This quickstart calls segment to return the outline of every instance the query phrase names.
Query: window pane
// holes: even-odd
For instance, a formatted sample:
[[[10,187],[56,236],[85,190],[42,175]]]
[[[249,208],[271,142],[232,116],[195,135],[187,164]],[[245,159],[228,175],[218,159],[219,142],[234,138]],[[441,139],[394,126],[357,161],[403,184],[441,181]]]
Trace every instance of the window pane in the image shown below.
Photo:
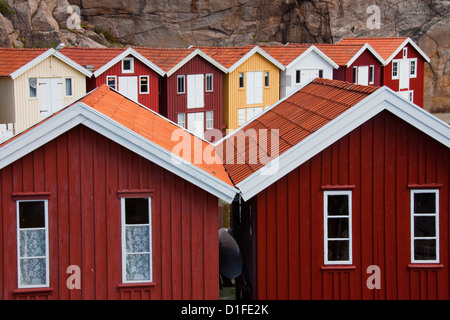
[[[150,254],[128,254],[126,257],[126,281],[139,281],[150,280]]]
[[[435,237],[436,235],[436,221],[434,216],[430,216],[426,217],[422,216],[417,217],[418,216],[414,217],[414,237]]]
[[[269,72],[265,72],[265,85],[266,87],[270,85],[269,74]]]
[[[30,78],[29,81],[29,91],[30,97],[33,98],[37,97],[37,78]]]
[[[342,215],[346,216],[349,215],[349,200],[347,195],[329,195],[328,198],[328,215],[332,216],[335,215]]]
[[[141,77],[140,80],[140,89],[141,93],[148,93],[149,91],[149,81],[148,77]]]
[[[66,96],[72,96],[72,79],[68,78],[66,80],[65,78],[66,92]]]
[[[129,198],[125,200],[125,222],[127,225],[134,224],[149,224],[149,202],[148,198]]]
[[[123,70],[127,71],[131,71],[132,69],[132,59],[124,59],[123,62]]]
[[[432,239],[428,240],[414,240],[414,259],[417,260],[436,260],[436,240]]]
[[[116,89],[116,78],[114,77],[108,77],[107,82],[107,84],[110,88],[115,89]]]
[[[349,219],[347,218],[328,218],[328,238],[349,238]]]
[[[434,193],[414,193],[414,213],[436,213],[436,194]]]
[[[244,88],[244,73],[239,73],[239,86],[240,88]]]
[[[347,240],[339,240],[335,241],[328,241],[328,261],[349,261],[349,241]]]
[[[23,229],[24,228],[45,228],[45,205],[43,201],[32,201],[30,202],[19,202],[19,228]]]
[[[134,253],[149,252],[150,250],[149,225],[145,226],[126,226],[125,230],[126,234],[126,249],[127,253]]]
[[[46,256],[46,233],[44,228],[39,230],[20,230],[19,233],[20,237],[19,246],[19,251],[20,257],[39,257]]]
[[[46,285],[46,258],[34,258],[32,259],[20,259],[19,275],[20,283],[21,286],[42,285]]]

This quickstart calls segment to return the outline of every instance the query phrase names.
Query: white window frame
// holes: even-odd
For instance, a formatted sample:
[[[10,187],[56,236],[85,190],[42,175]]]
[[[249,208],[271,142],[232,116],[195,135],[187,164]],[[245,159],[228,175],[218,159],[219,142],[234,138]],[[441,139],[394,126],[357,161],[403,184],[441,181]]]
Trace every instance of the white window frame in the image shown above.
[[[408,59],[410,62],[410,78],[417,78],[417,58],[413,58],[415,59]],[[414,69],[413,68],[412,67],[412,63],[414,63]],[[412,73],[413,69],[414,71],[414,73]]]
[[[358,84],[358,68],[359,67],[355,66],[353,68],[353,78],[352,80],[354,84]]]
[[[150,92],[150,76],[146,75],[142,76],[139,76],[139,94],[149,94]],[[147,79],[147,91],[142,91],[142,79],[145,78]]]
[[[392,63],[392,79],[394,80],[398,80],[399,78],[399,70],[400,64],[399,60],[393,60]],[[396,65],[396,71],[395,69],[396,75],[394,75],[394,74],[394,65]]]
[[[152,216],[151,214],[152,210],[151,201],[151,197],[121,197],[121,229],[122,237],[121,235],[122,247],[122,283],[149,283],[153,282],[153,265],[152,242]],[[140,252],[140,254],[149,254],[150,279],[142,280],[127,280],[126,275],[126,259],[127,255],[126,248],[126,222],[125,201],[128,199],[137,199],[135,198],[148,199],[149,213],[149,224],[135,224],[132,226],[149,226],[149,252]]]
[[[65,96],[68,97],[73,97],[73,78],[67,77],[68,78],[64,78],[64,86]],[[68,94],[67,89],[67,81],[70,80],[70,94]]]
[[[270,87],[270,73],[269,71],[265,71],[264,74],[264,87],[266,88]]]
[[[205,125],[206,130],[210,130],[214,129],[214,111],[206,111],[205,114],[205,121],[206,127]]]
[[[185,75],[178,75],[177,78],[177,94],[185,94],[186,92],[186,79]],[[179,86],[180,82],[179,83],[180,79],[182,79],[183,87],[181,91],[180,89],[180,84]]]
[[[375,76],[375,69],[374,65],[370,65],[369,68],[369,84],[374,84]]]
[[[50,277],[49,254],[49,250],[48,213],[48,200],[40,199],[35,200],[16,200],[16,208],[17,228],[16,232],[17,238],[17,273],[18,287],[19,289],[26,288],[40,288],[49,287]],[[45,248],[46,268],[46,283],[39,285],[22,285],[21,282],[20,270],[21,260],[25,258],[20,257],[20,242],[21,238],[20,233],[21,230],[33,230],[29,228],[20,229],[20,219],[19,208],[20,204],[25,202],[44,202],[44,214],[45,228],[35,228],[38,229],[45,229],[45,242],[46,250]],[[45,258],[43,257],[28,257],[31,258]]]
[[[238,77],[238,83],[239,89],[244,89],[245,87],[245,73],[243,72],[239,72]],[[242,81],[242,85],[241,87],[241,83]]]
[[[211,74],[206,74],[205,79],[205,91],[208,92],[213,92],[214,89],[213,74],[209,73]],[[211,87],[208,86],[209,80],[210,82]]]
[[[352,265],[353,263],[352,245],[353,241],[352,230],[352,191],[345,190],[341,190],[337,191],[324,191],[324,209],[323,207],[324,215],[324,265]],[[328,238],[328,220],[329,218],[327,210],[328,208],[328,196],[333,196],[335,195],[344,195],[348,196],[348,209],[349,211],[348,216],[332,216],[332,218],[348,218],[349,222],[349,238]],[[328,241],[332,241],[335,240],[344,241],[349,241],[349,260],[332,261],[328,260]]]
[[[111,88],[115,90],[117,90],[117,76],[107,76],[106,79],[106,85],[107,85]],[[114,87],[111,87],[108,82],[109,78],[113,78],[114,80]]]
[[[403,48],[403,58],[405,58],[406,60],[408,53],[408,48]]]
[[[415,189],[411,191],[411,205],[410,212],[411,220],[410,224],[411,230],[411,263],[439,263],[440,259],[439,239],[439,190],[435,189]],[[426,240],[427,239],[436,241],[436,260],[415,260],[415,251],[414,240],[418,239]],[[414,195],[417,193],[435,193],[436,213],[414,213]],[[436,233],[434,237],[415,237],[414,232],[414,218],[419,216],[431,217],[435,217],[435,229]]]
[[[28,79],[29,93],[28,97],[31,99],[37,99],[38,97],[38,88],[39,78],[35,77],[31,77]],[[36,81],[36,88],[32,88],[31,83],[30,83],[32,79],[35,79]],[[32,89],[34,89],[34,96],[32,96],[31,91],[32,93]]]
[[[246,122],[246,108],[239,108],[238,111],[238,125],[241,126],[245,124]]]
[[[186,114],[184,113],[179,113],[177,116],[177,124],[182,127],[185,128],[186,128]]]
[[[130,74],[134,73],[134,58],[132,57],[127,57],[122,60],[122,73],[126,74]],[[130,63],[130,70],[126,70],[124,67],[125,61],[129,61]]]

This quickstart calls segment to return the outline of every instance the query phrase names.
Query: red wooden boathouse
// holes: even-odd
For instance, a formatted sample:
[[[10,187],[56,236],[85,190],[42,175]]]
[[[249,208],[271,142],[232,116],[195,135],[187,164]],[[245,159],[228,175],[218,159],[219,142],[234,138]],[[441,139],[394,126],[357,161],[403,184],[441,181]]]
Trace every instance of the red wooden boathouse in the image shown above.
[[[240,201],[235,203],[232,217],[234,234],[240,245],[245,261],[245,273],[250,284],[249,290],[240,295],[259,299],[450,299],[449,259],[450,153],[450,127],[427,112],[403,99],[390,89],[362,86],[332,80],[316,79],[216,145],[220,153],[225,145],[246,132],[258,133],[260,129],[279,129],[279,156],[266,166],[252,163],[247,158],[243,164],[229,162],[225,163],[226,170],[241,193]],[[262,170],[273,164],[277,169],[272,175],[263,174]]]
[[[183,154],[184,162],[172,151],[178,142],[171,140],[171,133],[181,129],[180,135],[191,138],[192,143],[204,149],[209,145],[156,113],[132,101],[103,85],[79,101],[0,145],[0,299],[219,299],[218,268],[218,198],[231,202],[237,192],[221,164],[195,164],[189,158],[189,153]]]

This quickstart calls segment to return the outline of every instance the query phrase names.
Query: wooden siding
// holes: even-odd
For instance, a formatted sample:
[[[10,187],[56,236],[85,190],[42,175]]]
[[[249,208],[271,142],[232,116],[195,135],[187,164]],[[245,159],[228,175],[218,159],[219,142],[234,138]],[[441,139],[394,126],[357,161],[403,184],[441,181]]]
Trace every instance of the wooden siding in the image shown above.
[[[88,93],[103,84],[107,84],[107,76],[116,76],[116,90],[119,91],[119,77],[137,77],[138,81],[138,102],[156,112],[159,112],[159,75],[153,70],[136,58],[134,58],[134,73],[122,73],[122,61],[119,62],[100,75],[96,78],[94,76],[87,81]],[[139,76],[149,76],[149,94],[141,94],[140,91]],[[132,55],[127,57],[133,57]]]
[[[425,66],[425,62],[422,56],[409,44],[405,47],[409,49],[408,50],[407,58],[410,59],[417,58],[417,64],[416,69],[417,74],[416,78],[410,78],[410,90],[414,90],[413,102],[420,107],[424,107],[424,90]],[[393,90],[398,93],[399,89],[399,79],[392,79],[392,60],[388,65],[383,68],[383,81],[382,85],[385,85]],[[401,50],[393,60],[399,59],[403,59],[403,50]]]
[[[252,291],[256,299],[449,299],[449,244],[450,150],[388,112],[384,111],[281,179],[249,201],[253,219],[253,231],[257,236],[242,246],[244,256],[250,255],[254,258],[247,266],[252,282]],[[428,185],[439,184],[439,204],[440,260],[439,264],[411,266],[410,221],[410,185]],[[349,267],[330,266],[324,267],[323,186],[351,186],[352,195],[353,265]],[[381,269],[381,289],[369,290],[365,284],[368,278],[367,267],[377,264]]]
[[[310,69],[319,70],[323,70],[323,78],[329,79],[333,80],[333,73],[334,69],[332,65],[331,65],[320,56],[316,52],[312,51],[295,64],[285,71],[281,71],[280,88],[280,99],[288,95],[297,90],[301,86],[296,84],[296,70],[312,70]]]
[[[165,77],[163,83],[161,93],[161,114],[177,124],[179,113],[190,113],[214,111],[214,129],[222,131],[223,127],[222,112],[222,108],[223,104],[222,99],[224,73],[200,56],[196,56],[169,77]],[[187,75],[195,75],[198,74],[204,74],[204,108],[197,108],[187,109]],[[177,94],[177,77],[180,75],[185,75],[185,94]],[[213,74],[213,92],[206,92],[206,74]],[[206,128],[206,115],[204,118],[204,128]]]
[[[227,126],[227,130],[234,130],[239,127],[238,114],[238,109],[241,108],[267,107],[272,105],[278,101],[280,96],[280,69],[273,64],[258,53],[256,53],[231,73],[225,76],[226,80],[225,80],[223,100],[223,121]],[[239,88],[239,73],[244,73],[245,78],[246,73],[252,71],[263,71],[263,81],[264,83],[264,72],[269,72],[270,82],[269,87],[265,87],[263,83],[263,103],[257,104],[247,105],[246,93],[247,91],[247,82],[246,80],[244,88]]]
[[[29,98],[29,78],[37,77],[39,84],[39,79],[46,78],[61,78],[63,82],[62,90],[63,106],[67,106],[80,98],[86,94],[86,76],[55,57],[49,57],[40,63],[24,73],[14,80],[14,100],[15,120],[14,125],[16,133],[21,131],[38,122],[42,119],[40,111],[40,90],[38,89],[36,98]],[[72,78],[72,86],[73,94],[69,97],[65,95],[65,87],[64,78]]]
[[[169,172],[83,126],[78,126],[0,171],[0,200],[2,216],[0,220],[0,299],[211,299],[219,299],[218,279],[218,199]],[[13,193],[40,193],[49,192],[50,290],[17,290],[17,265],[16,208]],[[153,285],[122,285],[121,228],[121,206],[118,194],[119,190],[143,190],[152,192],[152,216]],[[65,284],[69,276],[66,272],[68,265],[78,265],[81,269],[81,290],[69,290]]]
[[[365,66],[369,66],[374,65],[374,83],[368,85],[373,86],[382,86],[382,66],[380,62],[366,49],[353,63],[350,67],[342,66],[334,70],[334,79],[337,80],[346,81],[352,83],[354,82],[353,75],[353,67]]]

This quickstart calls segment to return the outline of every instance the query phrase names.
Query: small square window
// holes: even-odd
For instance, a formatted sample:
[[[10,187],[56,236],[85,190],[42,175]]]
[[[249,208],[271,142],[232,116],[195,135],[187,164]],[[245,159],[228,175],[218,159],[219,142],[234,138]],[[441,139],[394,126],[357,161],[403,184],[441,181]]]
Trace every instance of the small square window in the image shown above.
[[[116,88],[116,79],[118,79],[114,76],[108,76],[107,79],[107,85],[111,88],[115,90],[116,90],[117,86]]]
[[[185,76],[183,75],[181,75],[177,77],[177,93],[180,94],[184,94],[185,92]]]
[[[140,93],[143,94],[148,94],[149,92],[149,76],[140,76]]]
[[[133,73],[134,71],[134,58],[124,58],[122,61],[122,72],[125,73]]]
[[[324,74],[324,71],[323,70],[319,70],[319,76],[318,74],[319,78],[323,78]]]
[[[185,113],[181,113],[177,115],[178,120],[177,118],[178,125],[184,128],[186,128],[186,115]]]

